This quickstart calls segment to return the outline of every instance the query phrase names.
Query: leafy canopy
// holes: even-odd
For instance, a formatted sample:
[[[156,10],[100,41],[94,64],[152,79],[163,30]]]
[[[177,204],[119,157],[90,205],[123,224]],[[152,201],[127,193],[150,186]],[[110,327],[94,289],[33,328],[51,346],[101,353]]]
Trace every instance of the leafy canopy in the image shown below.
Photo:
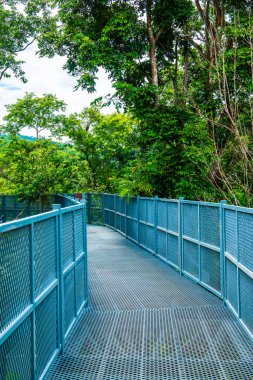
[[[17,195],[21,201],[27,199],[30,201],[39,200],[46,201],[51,194],[60,193],[72,193],[85,190],[89,174],[87,164],[84,160],[80,161],[80,157],[77,151],[73,148],[44,139],[33,142],[18,138],[9,137],[0,139],[0,174],[0,193],[10,195]]]
[[[27,127],[36,131],[36,137],[39,138],[39,133],[44,130],[49,130],[53,136],[62,127],[65,119],[64,112],[66,109],[66,104],[62,101],[57,99],[56,95],[46,94],[41,97],[36,97],[34,93],[26,93],[22,99],[18,99],[16,103],[6,106],[7,114],[3,119],[5,124],[1,126],[1,131],[4,133],[9,133],[15,135],[19,134],[22,129]]]
[[[134,153],[135,145],[132,139],[133,131],[136,127],[136,121],[126,114],[115,113],[110,115],[103,115],[97,107],[85,108],[80,114],[73,114],[69,116],[63,134],[68,136],[81,155],[82,159],[86,160],[89,166],[90,176],[88,184],[89,190],[104,191],[118,191],[117,183],[122,175],[122,169],[126,166],[127,162]]]
[[[29,46],[33,41],[37,39],[41,32],[47,30],[53,24],[54,20],[51,14],[51,8],[47,0],[5,0],[0,2],[0,80],[14,76],[21,79],[21,81],[26,82],[25,73],[22,68],[23,61],[19,59],[18,54]]]

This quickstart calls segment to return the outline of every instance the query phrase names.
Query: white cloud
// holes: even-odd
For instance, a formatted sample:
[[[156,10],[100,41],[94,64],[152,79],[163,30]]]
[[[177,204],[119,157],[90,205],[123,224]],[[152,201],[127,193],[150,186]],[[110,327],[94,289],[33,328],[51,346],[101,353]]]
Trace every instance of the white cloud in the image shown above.
[[[13,77],[0,82],[0,120],[7,113],[4,105],[8,104],[15,103],[18,98],[22,98],[26,92],[34,92],[38,97],[46,93],[51,93],[56,95],[59,99],[64,100],[67,105],[67,113],[80,112],[84,107],[89,105],[94,99],[108,95],[113,93],[111,83],[103,69],[98,72],[97,91],[93,94],[89,94],[85,91],[79,90],[75,91],[73,90],[76,84],[76,79],[72,77],[62,68],[66,60],[64,57],[57,56],[51,59],[45,58],[39,58],[36,54],[36,45],[34,44],[18,55],[20,59],[26,62],[22,65],[28,81],[25,85],[19,80]],[[111,106],[103,110],[104,113],[109,113],[114,111],[114,107]],[[21,132],[32,136],[34,134],[30,131],[26,130]]]

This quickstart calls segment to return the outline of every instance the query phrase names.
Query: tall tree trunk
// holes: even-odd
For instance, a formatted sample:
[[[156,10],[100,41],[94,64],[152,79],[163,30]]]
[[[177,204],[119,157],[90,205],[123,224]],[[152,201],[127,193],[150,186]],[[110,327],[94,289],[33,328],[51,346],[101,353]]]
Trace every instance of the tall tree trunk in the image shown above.
[[[174,74],[173,78],[174,96],[174,103],[177,104],[178,104],[178,96],[178,42],[176,38],[175,45],[175,59]]]
[[[188,79],[189,59],[189,46],[188,41],[185,41],[184,56],[184,70],[183,89],[183,105],[186,105],[186,100],[188,88]],[[186,24],[184,27],[184,34],[187,35],[188,33],[188,29]]]
[[[149,53],[151,69],[151,74],[152,84],[158,87],[158,73],[157,69],[156,48],[156,40],[153,31],[152,26],[151,5],[151,1],[148,0],[147,3],[146,11],[147,19],[147,28],[149,43]]]

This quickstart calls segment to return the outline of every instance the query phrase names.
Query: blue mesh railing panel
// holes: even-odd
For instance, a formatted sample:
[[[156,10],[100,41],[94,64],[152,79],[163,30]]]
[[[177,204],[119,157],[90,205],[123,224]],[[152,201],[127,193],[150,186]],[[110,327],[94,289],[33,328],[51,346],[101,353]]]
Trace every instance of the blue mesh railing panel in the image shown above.
[[[237,285],[238,281],[237,274],[237,269],[236,265],[226,258],[225,263],[225,278],[226,282],[225,286],[226,290],[226,298],[235,311],[239,310],[238,309],[238,292]]]
[[[198,212],[199,208],[198,204],[191,204],[184,203],[183,208],[182,219],[183,217],[183,235],[193,239],[199,240],[199,221]]]
[[[24,380],[33,379],[33,359],[32,336],[32,319],[29,315],[20,325],[0,347],[0,378],[5,380],[6,379],[15,379]]]
[[[237,213],[232,210],[226,209],[225,212],[224,219],[225,239],[225,251],[229,252],[229,254],[236,258],[237,258],[237,223],[236,218],[237,218],[236,214]]]
[[[13,222],[5,223],[0,226],[0,343],[0,379],[22,379],[22,380],[43,378],[51,364],[64,346],[64,342],[74,323],[80,314],[87,301],[87,269],[85,204],[76,202],[75,205],[61,209],[60,205],[55,205],[54,211]],[[69,247],[66,241],[66,236],[73,242]]]
[[[139,220],[143,222],[146,222],[146,211],[147,213],[146,204],[146,199],[141,199],[140,197],[139,204]]]
[[[199,223],[200,233],[199,231],[200,236],[199,237],[202,242],[219,248],[220,246],[220,209],[219,207],[215,207],[203,206],[200,204],[199,209]]]
[[[183,249],[182,254],[183,258],[182,263],[183,261],[182,269],[184,273],[189,274],[194,277],[198,280],[199,278],[199,249],[198,245],[190,241],[184,240],[183,243]]]
[[[51,359],[53,357],[59,346],[58,331],[58,320],[57,307],[58,303],[57,296],[57,289],[55,288],[49,295],[37,308],[35,312],[35,325],[36,347],[36,355],[37,377],[40,378]]]
[[[167,206],[167,202],[162,200],[158,200],[157,209],[157,226],[162,228],[166,230],[168,225],[168,219]]]
[[[174,264],[178,269],[179,266],[179,259],[178,255],[179,245],[179,240],[178,236],[175,236],[168,233],[167,238],[167,262],[170,263]]]
[[[239,297],[239,314],[240,318],[245,325],[249,330],[249,331],[253,332],[253,299],[252,301],[253,293],[253,278],[252,278],[247,274],[243,271],[239,269],[239,292],[240,290]]]
[[[176,232],[177,233],[179,228],[178,225],[178,204],[177,202],[173,202],[169,201],[171,202],[167,202],[167,218],[168,220],[167,225],[167,229],[170,231]]]
[[[78,210],[74,212],[75,230],[75,236],[74,234],[75,240],[75,253],[76,257],[78,257],[83,254],[84,248],[83,230],[83,226],[85,222],[83,218],[83,214],[82,210]]]
[[[75,286],[76,308],[76,312],[79,313],[87,297],[86,288],[87,290],[87,279],[85,275],[86,271],[86,267],[87,265],[84,257],[77,263],[76,267],[75,276]]]
[[[251,214],[247,214],[239,212],[238,215],[238,255],[240,263],[246,267],[250,270],[253,271],[253,218]]]
[[[74,275],[74,271],[72,268],[72,270],[68,272],[64,279],[64,317],[65,315],[64,322],[64,330],[66,336],[69,329],[73,323],[75,319],[75,285],[74,280],[75,282]]]
[[[147,245],[147,228],[146,224],[143,224],[143,222],[139,222],[139,243],[142,247],[146,247]]]
[[[34,245],[35,277],[35,295],[38,296],[56,279],[57,275],[57,243],[56,239],[57,235],[56,226],[56,218],[51,218],[34,224]]]
[[[155,212],[154,223],[155,231],[154,229],[155,237],[155,252],[158,256],[171,265],[179,269],[179,225],[178,212],[179,212],[177,200],[170,200],[155,198]],[[162,243],[160,243],[160,239],[162,239]]]
[[[25,309],[30,305],[31,299],[31,271],[30,248],[31,230],[29,226],[25,226],[25,227],[5,232],[0,235],[0,266],[1,270],[0,281],[0,334],[2,334]]]
[[[218,251],[212,250],[206,247],[200,247],[201,267],[201,282],[220,292],[221,290],[221,277],[220,256],[220,252]]]
[[[222,267],[221,269],[223,259],[220,252],[220,237],[221,231],[220,227],[221,223],[221,205],[219,204],[199,202],[182,201],[182,258],[182,270],[184,273],[194,277],[194,279],[214,293],[222,297]]]
[[[225,271],[225,302],[230,306],[234,313],[241,321],[248,332],[253,335],[253,256],[253,209],[224,205],[224,222],[223,227],[224,231]]]
[[[70,264],[74,261],[74,233],[73,235],[74,227],[74,217],[73,213],[67,213],[62,215],[62,232],[63,230],[62,237],[62,244],[63,258],[63,262],[64,270]]]
[[[159,230],[158,231],[158,244],[157,251],[158,255],[162,256],[166,261],[167,258],[167,236],[166,232]]]

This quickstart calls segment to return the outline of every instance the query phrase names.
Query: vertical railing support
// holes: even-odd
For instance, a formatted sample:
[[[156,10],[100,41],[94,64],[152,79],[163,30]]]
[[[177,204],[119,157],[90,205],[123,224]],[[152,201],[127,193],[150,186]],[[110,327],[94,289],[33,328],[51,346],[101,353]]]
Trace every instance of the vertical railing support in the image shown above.
[[[139,246],[140,244],[140,230],[139,226],[140,212],[140,195],[138,195],[137,198],[137,242]]]
[[[202,281],[202,255],[200,243],[201,239],[201,228],[200,223],[201,225],[200,216],[200,202],[198,202],[197,207],[197,217],[198,227],[197,231],[198,235],[198,256],[199,260],[198,265],[199,263],[198,268],[199,274],[198,278],[201,283]]]
[[[158,232],[157,228],[158,224],[158,197],[157,194],[154,198],[154,227],[155,239],[154,254],[157,255],[158,253]]]
[[[60,339],[62,353],[64,350],[65,335],[64,318],[64,291],[63,266],[63,262],[62,241],[62,218],[61,205],[59,204],[53,204],[53,210],[58,210],[58,250],[57,255],[58,253],[59,273],[59,314],[60,318],[59,322],[60,328]]]
[[[91,193],[87,193],[87,208],[88,220],[88,224],[92,224],[92,195]]]
[[[87,202],[85,198],[84,197],[81,201],[82,204],[84,204],[83,211],[83,221],[84,225],[83,234],[83,247],[85,254],[85,274],[84,272],[85,280],[85,293],[86,303],[88,307],[88,268],[87,249],[87,226],[86,222]]]
[[[75,210],[72,214],[73,222],[73,236],[72,234],[73,242],[73,260],[75,263],[77,258],[76,253],[76,218],[76,214]],[[76,296],[74,298],[74,305],[75,317],[77,317],[77,313],[78,313],[77,307]],[[74,288],[76,291],[76,267],[73,271],[74,275]],[[79,202],[79,199],[75,198],[75,200]]]
[[[102,193],[102,204],[101,208],[102,207],[101,211],[102,219],[102,224],[105,225],[105,195],[106,194]]]
[[[30,229],[30,243],[31,263],[31,301],[34,306],[36,294],[35,293],[35,270],[34,266],[35,262],[34,243],[34,223],[32,223]],[[36,324],[35,317],[35,308],[32,313],[32,355],[33,361],[32,365],[33,373],[33,379],[35,380],[37,379],[37,375],[36,354],[36,331],[35,322]]]
[[[127,230],[127,197],[124,197],[125,207],[125,234],[126,238],[128,237]]]
[[[223,200],[219,203],[221,203],[220,210],[220,258],[221,278],[221,295],[223,300],[225,300],[226,296],[225,274],[225,214],[224,205],[226,205],[226,200]]]
[[[114,228],[116,231],[116,194],[114,194],[113,202],[114,206]]]
[[[179,198],[178,207],[178,263],[180,274],[182,274],[183,268],[183,202],[184,198],[182,197]]]

